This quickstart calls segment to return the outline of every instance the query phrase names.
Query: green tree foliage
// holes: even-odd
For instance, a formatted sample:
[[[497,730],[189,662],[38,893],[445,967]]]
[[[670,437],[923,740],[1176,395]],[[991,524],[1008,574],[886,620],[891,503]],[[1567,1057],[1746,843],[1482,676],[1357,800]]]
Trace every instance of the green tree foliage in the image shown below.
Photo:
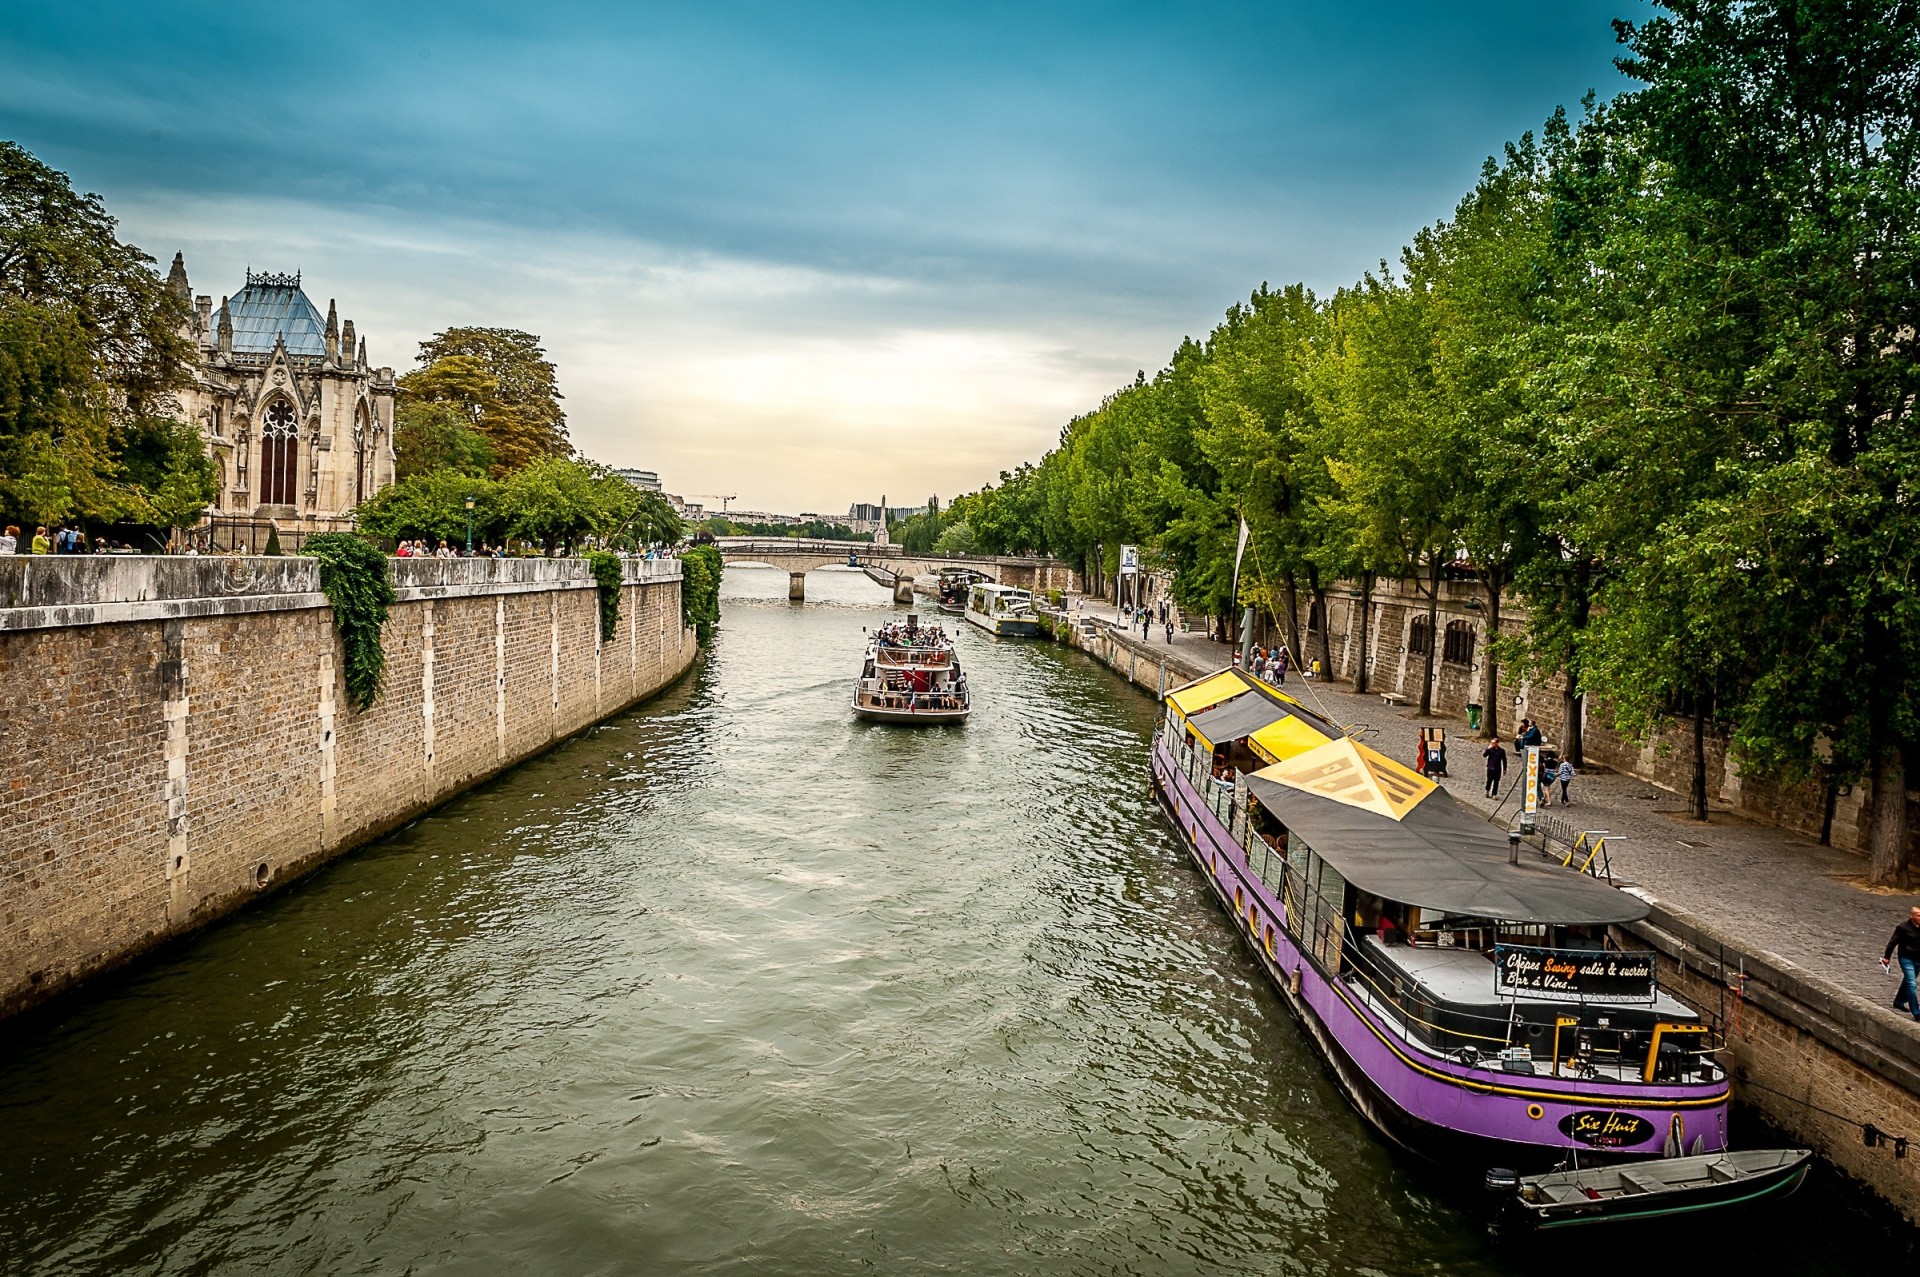
[[[1320,602],[1329,579],[1405,575],[1424,592],[1432,619],[1445,575],[1475,575],[1494,623],[1507,586],[1527,599],[1527,634],[1483,647],[1488,709],[1498,712],[1501,667],[1562,679],[1572,757],[1589,692],[1617,728],[1644,738],[1686,713],[1695,720],[1694,808],[1705,815],[1704,732],[1724,725],[1742,768],[1831,785],[1871,780],[1873,879],[1896,882],[1905,873],[1907,762],[1920,727],[1920,518],[1911,494],[1920,488],[1920,275],[1920,9],[1886,0],[1661,0],[1651,20],[1616,25],[1637,90],[1570,120],[1562,112],[1488,162],[1451,217],[1420,232],[1397,260],[1323,300],[1297,285],[1257,290],[1202,341],[1184,340],[1161,372],[1137,377],[1062,429],[1056,448],[951,506],[984,552],[1046,551],[1080,563],[1096,591],[1110,585],[1122,543],[1175,571],[1175,597],[1226,629],[1243,602],[1262,606],[1299,650],[1301,594]],[[1255,546],[1237,598],[1229,598],[1236,530],[1244,517]]]
[[[538,337],[518,330],[487,327],[453,327],[420,344],[419,368],[399,379],[400,407],[433,404],[452,410],[467,427],[481,436],[493,451],[492,474],[500,478],[542,460],[572,456],[554,365],[546,359]],[[400,446],[396,421],[396,452]]]
[[[464,547],[469,517],[465,502],[472,498],[471,524],[475,543],[499,544],[505,540],[508,521],[502,485],[490,479],[470,476],[448,468],[415,475],[388,486],[355,508],[357,528],[375,539],[387,542],[424,539],[435,546],[441,541]]]
[[[66,178],[14,143],[0,142],[0,504],[45,523],[75,515],[95,520],[174,524],[195,518],[213,496],[212,467],[192,430],[171,421],[171,392],[185,382],[193,348],[182,334],[187,302],[167,290],[148,255],[116,238],[115,223],[97,196],[76,194]]]
[[[972,555],[979,553],[976,539],[970,523],[964,519],[957,519],[948,523],[932,546],[933,553],[944,555]]]
[[[548,553],[571,549],[591,537],[607,538],[619,532],[643,509],[642,493],[600,464],[552,456],[515,471],[500,487],[501,509],[508,535],[538,544]]]
[[[455,403],[442,400],[416,400],[411,398],[396,409],[393,434],[397,478],[401,480],[438,471],[448,471],[467,476],[488,476],[494,472],[499,455],[491,442]]]

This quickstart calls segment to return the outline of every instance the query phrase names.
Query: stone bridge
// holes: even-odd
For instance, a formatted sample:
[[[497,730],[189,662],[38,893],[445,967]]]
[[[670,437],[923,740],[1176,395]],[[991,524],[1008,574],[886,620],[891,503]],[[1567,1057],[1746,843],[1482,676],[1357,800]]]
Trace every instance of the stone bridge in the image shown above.
[[[789,599],[803,601],[805,575],[816,568],[853,562],[878,583],[893,589],[896,601],[911,601],[912,578],[950,567],[967,567],[997,582],[1035,591],[1078,589],[1078,576],[1068,563],[1050,558],[1009,556],[951,556],[909,553],[900,547],[859,542],[761,537],[718,537],[715,543],[726,563],[762,563],[789,571]]]

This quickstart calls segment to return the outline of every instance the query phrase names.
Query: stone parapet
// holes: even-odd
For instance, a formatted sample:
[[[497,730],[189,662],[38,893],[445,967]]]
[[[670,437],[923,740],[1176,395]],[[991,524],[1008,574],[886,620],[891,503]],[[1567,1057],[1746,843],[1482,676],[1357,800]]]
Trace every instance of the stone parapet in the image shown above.
[[[0,632],[283,611],[328,606],[319,586],[319,561],[305,557],[83,556],[0,556]],[[582,559],[395,559],[389,560],[399,601],[598,587],[589,563]],[[624,559],[626,585],[678,581],[683,573],[678,559]]]

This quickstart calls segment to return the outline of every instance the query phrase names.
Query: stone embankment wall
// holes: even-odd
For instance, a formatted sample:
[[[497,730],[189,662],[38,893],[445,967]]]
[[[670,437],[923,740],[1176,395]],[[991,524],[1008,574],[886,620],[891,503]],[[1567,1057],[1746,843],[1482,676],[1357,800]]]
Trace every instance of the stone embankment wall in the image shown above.
[[[681,618],[680,564],[670,561],[629,563],[617,634],[601,642],[597,590],[584,560],[392,560],[398,599],[384,630],[385,693],[364,713],[345,697],[341,644],[312,558],[3,557],[0,565],[0,1016],[32,1006],[173,936],[192,930],[666,686],[690,668],[697,644]]]
[[[1779,956],[1720,934],[1700,918],[1657,901],[1649,918],[1626,928],[1625,947],[1651,947],[1661,954],[1661,983],[1708,1017],[1724,1033],[1738,1100],[1759,1112],[1784,1133],[1870,1188],[1915,1222],[1920,1222],[1920,1178],[1911,1173],[1912,1157],[1920,1155],[1920,1052],[1901,1024],[1882,1015],[1858,997]],[[1865,1123],[1889,1134],[1889,1142],[1870,1147],[1862,1137]],[[1892,1136],[1914,1141],[1906,1161],[1896,1155]]]

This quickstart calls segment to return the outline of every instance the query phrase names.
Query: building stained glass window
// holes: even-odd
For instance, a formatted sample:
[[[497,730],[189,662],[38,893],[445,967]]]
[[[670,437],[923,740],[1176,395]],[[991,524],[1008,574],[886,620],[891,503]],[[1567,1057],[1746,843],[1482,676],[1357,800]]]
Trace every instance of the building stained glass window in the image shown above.
[[[260,504],[293,505],[296,499],[298,442],[296,416],[292,405],[284,399],[276,399],[266,410],[262,428],[259,497]]]

